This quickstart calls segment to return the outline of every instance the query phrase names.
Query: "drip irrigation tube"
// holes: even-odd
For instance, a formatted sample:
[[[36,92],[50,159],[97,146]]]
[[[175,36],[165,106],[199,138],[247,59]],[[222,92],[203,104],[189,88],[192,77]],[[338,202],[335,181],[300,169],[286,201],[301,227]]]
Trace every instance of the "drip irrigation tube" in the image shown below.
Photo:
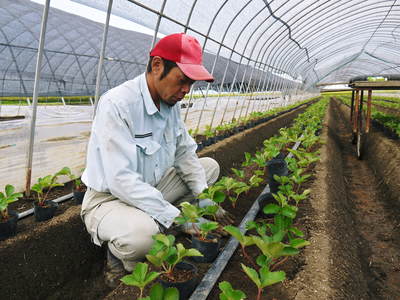
[[[217,280],[225,268],[231,257],[235,251],[239,243],[239,241],[233,237],[231,237],[224,247],[224,249],[217,258],[211,266],[189,299],[190,300],[205,300],[211,291]],[[239,226],[239,230],[244,234],[246,231],[246,223],[249,221],[253,221],[260,209],[259,203],[263,200],[270,191],[268,183],[264,189],[256,199],[250,209],[245,216],[241,222]],[[298,140],[292,148],[294,151],[298,148],[301,142]],[[286,157],[291,157],[294,155],[290,152]]]
[[[71,199],[73,197],[73,193],[69,193],[69,194],[62,196],[58,198],[51,200],[58,203]],[[21,219],[26,217],[32,214],[33,214],[34,210],[32,207],[31,209],[24,211],[20,213],[18,213],[18,219]]]

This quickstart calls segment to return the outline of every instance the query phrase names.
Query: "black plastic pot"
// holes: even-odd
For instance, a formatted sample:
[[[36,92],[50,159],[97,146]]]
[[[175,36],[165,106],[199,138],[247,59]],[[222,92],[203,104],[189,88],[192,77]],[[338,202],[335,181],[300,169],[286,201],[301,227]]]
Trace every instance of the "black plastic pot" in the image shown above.
[[[48,220],[54,217],[55,212],[59,206],[58,203],[51,200],[47,200],[44,202],[46,206],[39,206],[36,201],[34,204],[34,213],[36,221],[40,221],[39,222]]]
[[[196,262],[209,263],[213,261],[217,256],[219,252],[220,245],[220,241],[217,237],[212,235],[208,235],[206,240],[201,240],[194,236],[192,238],[192,247],[200,251],[203,255],[202,257],[198,256],[199,257],[191,257],[192,260]]]
[[[16,234],[17,227],[18,215],[15,211],[8,211],[8,213],[9,217],[7,221],[0,221],[0,241],[4,240]]]
[[[201,151],[204,147],[203,143],[197,143],[197,151]]]
[[[76,205],[78,205],[82,204],[85,193],[85,191],[81,191],[75,190],[73,192],[73,197]]]
[[[286,161],[282,158],[280,157],[284,155],[281,153],[275,158],[274,158],[267,162],[268,171],[269,177],[269,185],[271,193],[277,193],[279,189],[279,185],[280,185],[273,177],[274,175],[283,176],[287,176],[288,174],[288,170]]]
[[[178,289],[179,291],[180,296],[180,300],[184,300],[188,299],[193,292],[197,284],[197,269],[194,265],[187,262],[181,262],[176,265],[175,269],[178,270],[193,270],[194,272],[194,276],[190,279],[186,281],[182,282],[170,282],[159,279],[159,280],[163,287],[167,288],[170,287],[174,287]]]

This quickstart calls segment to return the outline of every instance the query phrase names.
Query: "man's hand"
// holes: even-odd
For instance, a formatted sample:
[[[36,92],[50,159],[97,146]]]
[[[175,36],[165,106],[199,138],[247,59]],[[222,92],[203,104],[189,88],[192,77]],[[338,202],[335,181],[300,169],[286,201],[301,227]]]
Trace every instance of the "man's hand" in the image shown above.
[[[177,230],[190,235],[198,235],[200,231],[200,225],[204,223],[210,222],[210,220],[200,217],[202,218],[198,218],[199,222],[193,223],[185,223],[182,225],[178,225],[176,228]],[[212,234],[218,236],[216,237],[226,236],[229,234],[223,230],[221,226],[219,228],[212,232]]]
[[[216,213],[216,216],[217,222],[221,224],[221,226],[225,226],[230,225],[234,223],[234,216],[220,207]],[[210,199],[200,199],[199,202],[199,207],[203,208],[204,207],[214,205],[216,204]]]

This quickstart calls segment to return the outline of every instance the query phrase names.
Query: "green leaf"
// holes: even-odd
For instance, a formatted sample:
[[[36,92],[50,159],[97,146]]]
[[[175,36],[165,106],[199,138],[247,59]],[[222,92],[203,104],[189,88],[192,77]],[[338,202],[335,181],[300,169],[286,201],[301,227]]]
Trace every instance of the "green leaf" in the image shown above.
[[[275,204],[269,204],[264,207],[263,212],[266,214],[277,214],[281,209],[281,207]]]
[[[252,268],[248,267],[243,264],[241,264],[242,268],[248,277],[255,283],[258,288],[261,288],[261,283],[260,278],[257,272]]]
[[[280,252],[281,256],[291,256],[296,255],[299,253],[299,249],[298,251],[297,249],[292,247],[287,246]]]
[[[7,184],[5,188],[5,193],[7,197],[9,197],[13,194],[15,189],[13,188],[15,187],[9,184]]]
[[[303,237],[304,235],[304,233],[300,230],[294,227],[290,227],[289,230],[291,232],[296,235],[300,237]]]
[[[290,243],[291,247],[298,249],[306,246],[310,245],[310,242],[306,240],[302,239],[294,239],[290,240]]]
[[[291,206],[284,206],[282,209],[282,215],[283,215],[289,218],[294,219],[296,216],[296,210]]]
[[[214,194],[213,198],[211,199],[215,202],[219,204],[223,202],[224,202],[226,196],[223,192],[219,191],[216,191]]]
[[[179,300],[179,292],[177,288],[170,287],[166,289],[165,288],[164,294],[164,298],[161,300]],[[154,298],[154,300],[158,300],[160,298]]]
[[[224,281],[219,283],[219,287],[222,292],[219,297],[220,297],[220,300],[241,300],[246,298],[246,296],[242,291],[238,290],[234,290],[230,283],[226,281]]]
[[[285,280],[286,276],[285,272],[281,271],[271,272],[266,268],[264,267],[260,269],[261,281],[261,287],[263,288],[267,286],[269,286],[282,281]]]

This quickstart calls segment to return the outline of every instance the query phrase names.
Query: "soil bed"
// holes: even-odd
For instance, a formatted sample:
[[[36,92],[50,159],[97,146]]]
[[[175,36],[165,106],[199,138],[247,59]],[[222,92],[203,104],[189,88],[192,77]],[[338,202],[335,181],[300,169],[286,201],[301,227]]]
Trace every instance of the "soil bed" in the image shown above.
[[[55,217],[49,221],[38,223],[33,221],[33,217],[22,219],[18,224],[18,235],[0,243],[0,264],[3,270],[0,274],[0,280],[2,284],[2,298],[11,299],[103,299],[110,291],[104,284],[102,274],[105,254],[104,250],[91,244],[90,239],[79,216],[80,206],[74,206],[72,201],[67,201],[58,209]],[[231,167],[237,167],[244,160],[244,152],[254,153],[264,140],[276,134],[280,127],[290,126],[292,121],[297,115],[305,110],[306,105],[253,128],[242,132],[204,149],[198,155],[213,157],[221,164],[221,176],[229,174]],[[261,190],[261,187],[259,191],[255,190],[240,199],[234,212],[237,225]],[[23,207],[27,209],[32,208],[32,202],[27,201],[14,204],[19,210]],[[200,278],[208,268],[209,264],[196,264]],[[189,247],[189,239],[185,236],[179,236],[179,240]],[[124,289],[129,287],[123,287],[120,295],[117,290],[114,299],[123,299]],[[135,299],[132,294],[126,292],[126,299]],[[71,193],[71,188],[67,187],[66,193]],[[31,294],[36,288],[38,293]],[[228,210],[231,205],[227,202]]]
[[[328,143],[321,148],[321,161],[315,167],[315,178],[311,184],[312,200],[303,203],[299,209],[300,215],[297,221],[299,228],[305,232],[306,237],[311,243],[300,255],[290,258],[278,268],[286,272],[287,278],[284,282],[265,289],[263,299],[400,299],[400,254],[398,250],[400,245],[400,233],[397,229],[400,225],[398,218],[400,211],[400,185],[399,181],[400,143],[389,140],[376,131],[371,134],[365,161],[358,160],[355,155],[355,148],[350,142],[351,137],[348,116],[350,111],[344,106],[332,101],[322,136]],[[244,291],[249,299],[256,299],[256,287],[246,276],[240,266],[240,262],[249,265],[239,248],[218,281],[228,280],[234,288]],[[207,299],[218,299],[219,291],[217,284]],[[251,258],[260,253],[255,247],[249,247],[248,252]],[[382,155],[385,148],[390,150],[390,155]],[[382,166],[383,158],[386,166],[390,166],[389,171]],[[265,218],[259,213],[258,218]]]

